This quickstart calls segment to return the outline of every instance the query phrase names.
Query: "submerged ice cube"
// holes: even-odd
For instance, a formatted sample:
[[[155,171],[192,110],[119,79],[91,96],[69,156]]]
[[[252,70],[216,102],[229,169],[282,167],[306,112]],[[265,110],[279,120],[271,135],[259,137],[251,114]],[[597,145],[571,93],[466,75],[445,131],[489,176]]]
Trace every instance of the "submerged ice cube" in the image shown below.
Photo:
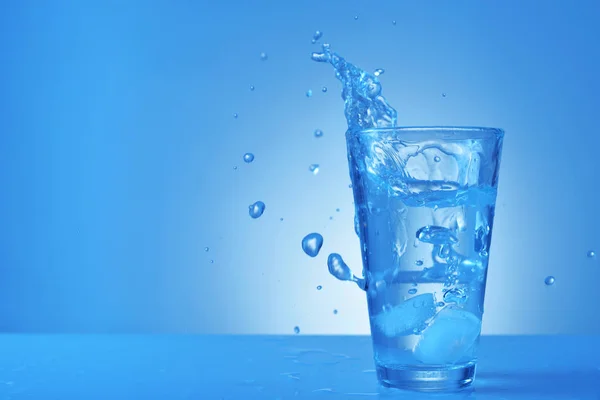
[[[470,356],[475,343],[480,333],[481,325],[481,321],[472,313],[456,308],[446,307],[439,312],[427,328],[423,331],[419,340],[413,351],[416,359],[426,364],[437,365],[455,363],[466,357]]]
[[[390,309],[384,310],[375,316],[373,319],[374,324],[385,336],[390,337],[412,334],[414,329],[418,329],[422,325],[429,319],[435,315],[436,308],[433,293],[425,293],[411,298]]]

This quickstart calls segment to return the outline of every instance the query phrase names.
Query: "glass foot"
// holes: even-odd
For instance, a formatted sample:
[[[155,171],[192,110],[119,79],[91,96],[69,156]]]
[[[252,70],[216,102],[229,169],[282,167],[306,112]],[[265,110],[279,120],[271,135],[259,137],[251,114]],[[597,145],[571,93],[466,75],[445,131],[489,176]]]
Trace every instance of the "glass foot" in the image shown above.
[[[406,366],[377,366],[377,375],[380,382],[384,387],[425,392],[434,392],[455,391],[467,388],[472,384],[474,380],[476,367],[474,363],[469,364],[445,368]]]

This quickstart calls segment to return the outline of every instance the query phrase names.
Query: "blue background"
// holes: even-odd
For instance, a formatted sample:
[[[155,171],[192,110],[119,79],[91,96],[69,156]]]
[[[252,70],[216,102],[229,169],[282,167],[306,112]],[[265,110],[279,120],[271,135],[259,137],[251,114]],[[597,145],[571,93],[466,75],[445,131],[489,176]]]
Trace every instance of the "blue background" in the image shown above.
[[[324,31],[324,40],[350,61],[366,69],[384,68],[383,93],[398,111],[400,125],[482,125],[506,129],[483,330],[486,334],[600,333],[600,320],[592,309],[597,306],[600,260],[585,257],[588,250],[600,251],[598,200],[600,134],[597,122],[600,99],[600,9],[595,1],[563,2],[517,1],[302,1],[52,1],[4,1],[0,18],[0,330],[12,332],[132,332],[291,333],[297,324],[303,333],[342,334],[369,333],[365,297],[354,285],[338,282],[329,276],[324,263],[329,252],[340,252],[355,271],[360,271],[359,244],[353,230],[352,199],[345,150],[345,123],[339,85],[331,67],[310,61],[312,32]],[[303,254],[300,243],[303,236],[317,230],[326,238],[322,252],[315,260]],[[257,200],[267,203],[265,214],[255,221],[248,216],[248,205]],[[248,150],[257,156],[253,164],[244,164],[242,157]],[[321,164],[318,176],[307,171],[311,163]],[[555,286],[544,286],[547,274],[556,276]],[[316,127],[325,131],[322,139],[312,136]]]

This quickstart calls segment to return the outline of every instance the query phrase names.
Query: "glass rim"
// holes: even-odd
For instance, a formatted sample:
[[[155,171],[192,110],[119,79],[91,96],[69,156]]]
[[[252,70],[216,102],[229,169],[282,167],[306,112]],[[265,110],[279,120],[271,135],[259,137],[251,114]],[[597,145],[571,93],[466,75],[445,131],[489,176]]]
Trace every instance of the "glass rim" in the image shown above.
[[[372,128],[347,132],[347,135],[356,136],[372,136],[387,132],[396,132],[402,136],[409,136],[414,135],[418,139],[425,139],[431,135],[421,136],[426,133],[437,135],[441,134],[444,139],[451,139],[462,140],[471,138],[476,139],[481,139],[490,138],[498,140],[504,137],[504,130],[500,128],[469,126],[400,126],[396,127],[392,127]]]

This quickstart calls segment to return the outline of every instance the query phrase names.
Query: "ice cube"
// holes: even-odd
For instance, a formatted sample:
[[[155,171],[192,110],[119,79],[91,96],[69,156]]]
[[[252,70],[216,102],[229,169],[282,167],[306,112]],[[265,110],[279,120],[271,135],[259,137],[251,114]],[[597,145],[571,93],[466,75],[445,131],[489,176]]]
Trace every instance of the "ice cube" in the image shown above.
[[[382,311],[373,318],[374,325],[387,337],[393,337],[402,335],[413,334],[413,329],[417,329],[435,315],[436,308],[433,293],[425,293],[413,297],[392,308]]]
[[[419,340],[414,349],[414,355],[416,359],[424,363],[437,365],[454,363],[469,355],[472,351],[475,343],[480,333],[481,326],[481,322],[473,313],[459,309],[450,307],[446,307],[439,312],[427,328],[423,331]]]

